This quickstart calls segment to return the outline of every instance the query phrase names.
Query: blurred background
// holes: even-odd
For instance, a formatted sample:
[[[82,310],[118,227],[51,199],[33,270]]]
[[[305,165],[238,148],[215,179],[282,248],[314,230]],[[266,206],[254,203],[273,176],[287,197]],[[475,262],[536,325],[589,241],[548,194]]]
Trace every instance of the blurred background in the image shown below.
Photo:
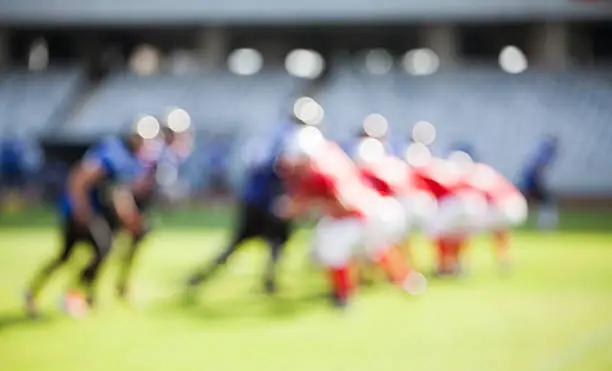
[[[0,0],[0,370],[200,370],[204,367],[223,370],[386,371],[404,367],[415,370],[612,371],[612,46],[612,3],[608,0],[199,0]],[[542,142],[556,137],[559,153],[544,179],[561,208],[559,229],[545,233],[527,228],[515,233],[512,251],[517,263],[511,274],[499,276],[486,237],[477,238],[468,256],[468,276],[456,281],[433,281],[426,296],[412,301],[388,289],[367,290],[347,318],[330,312],[320,294],[327,284],[307,258],[308,229],[299,231],[291,243],[282,273],[280,297],[270,300],[256,290],[265,253],[256,242],[239,254],[227,273],[204,292],[202,306],[189,310],[178,305],[174,297],[194,265],[211,257],[228,237],[233,215],[230,206],[244,179],[246,162],[289,117],[301,97],[314,98],[325,110],[321,127],[328,136],[343,143],[357,134],[365,121],[388,122],[391,142],[407,143],[415,125],[436,129],[431,151],[443,157],[456,148],[468,151],[476,160],[489,163],[517,184]],[[67,319],[57,311],[61,275],[41,301],[46,318],[35,323],[24,318],[22,289],[41,262],[57,253],[55,206],[70,167],[90,145],[107,136],[119,134],[139,115],[159,115],[171,106],[187,111],[197,137],[194,152],[178,171],[165,174],[162,180],[170,191],[157,220],[163,225],[147,243],[134,273],[136,304],[129,309],[115,301],[109,280],[115,270],[112,258],[105,268],[101,313],[81,321]],[[428,241],[415,237],[417,261],[427,269],[433,265]],[[75,265],[85,261],[85,249]]]
[[[147,4],[137,1],[81,1],[5,0],[0,3],[0,137],[3,189],[19,187],[29,203],[37,203],[41,197],[52,200],[69,167],[93,141],[119,132],[140,114],[157,114],[171,106],[187,110],[197,131],[197,150],[174,180],[177,196],[228,195],[239,186],[243,153],[287,120],[297,98],[310,95],[324,107],[323,128],[332,139],[345,140],[356,133],[368,115],[378,112],[388,121],[393,141],[407,141],[414,124],[427,120],[438,130],[433,152],[443,155],[458,145],[469,147],[477,159],[490,163],[513,179],[543,136],[558,136],[560,157],[549,178],[554,193],[572,198],[590,198],[612,195],[612,166],[606,153],[612,146],[612,82],[609,65],[612,58],[612,9],[607,1],[484,1],[363,1],[255,2],[235,0],[223,2],[163,1]]]

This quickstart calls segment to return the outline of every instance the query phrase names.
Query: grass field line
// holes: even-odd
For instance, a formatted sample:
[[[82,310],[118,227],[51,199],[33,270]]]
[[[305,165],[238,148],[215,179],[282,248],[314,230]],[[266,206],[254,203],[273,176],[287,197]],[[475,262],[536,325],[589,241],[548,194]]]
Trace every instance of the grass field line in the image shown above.
[[[612,343],[612,322],[608,322],[606,325],[600,326],[588,332],[557,352],[546,360],[537,371],[562,371],[567,369],[579,361],[587,356],[590,351],[609,342]]]

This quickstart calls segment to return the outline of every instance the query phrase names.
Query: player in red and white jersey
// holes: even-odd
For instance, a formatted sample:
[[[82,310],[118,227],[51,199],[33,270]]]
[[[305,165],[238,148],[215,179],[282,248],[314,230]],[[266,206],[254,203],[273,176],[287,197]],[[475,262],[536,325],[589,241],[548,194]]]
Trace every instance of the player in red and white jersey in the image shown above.
[[[499,264],[503,267],[508,266],[508,258],[507,254],[508,248],[509,230],[521,224],[526,220],[528,209],[526,200],[519,190],[499,172],[490,166],[482,163],[474,163],[462,181],[461,187],[480,192],[486,200],[486,206],[479,217],[475,219],[474,227],[474,233],[492,233],[494,240],[494,246]]]
[[[381,142],[374,138],[364,139],[360,144],[360,147],[354,160],[363,176],[381,195],[385,196],[394,197],[401,201],[408,216],[411,222],[415,219],[423,218],[423,213],[430,214],[435,206],[432,204],[434,200],[429,189],[424,185],[416,174],[412,167],[400,158],[386,152]],[[422,210],[424,206],[427,206],[426,210]]]
[[[438,253],[438,260],[437,273],[445,275],[458,273],[459,268],[458,255],[466,241],[473,232],[474,221],[482,214],[485,203],[483,196],[479,191],[462,186],[462,180],[465,169],[461,163],[440,158],[433,157],[426,147],[420,144],[414,144],[407,155],[407,161],[412,164],[413,178],[413,187],[427,193],[436,200],[434,211],[428,214],[419,225],[426,235],[436,242]]]
[[[425,280],[423,276],[409,269],[393,245],[401,239],[406,222],[400,204],[393,198],[381,196],[371,185],[364,180],[354,163],[337,144],[327,141],[316,128],[307,127],[295,134],[295,139],[289,142],[280,161],[289,190],[289,195],[281,209],[285,216],[298,215],[317,207],[323,213],[315,229],[314,246],[320,262],[329,270],[332,280],[335,302],[340,305],[345,304],[352,290],[349,268],[352,259],[363,250],[370,259],[382,266],[393,281],[410,293],[419,293],[424,288]]]
[[[365,180],[373,186],[382,196],[396,198],[403,207],[407,222],[402,243],[400,247],[410,265],[414,267],[414,261],[409,239],[411,230],[430,218],[435,211],[437,205],[435,199],[426,187],[419,185],[419,181],[411,167],[405,161],[389,152],[381,141],[372,137],[366,137],[359,142],[357,148],[354,152],[354,160]]]

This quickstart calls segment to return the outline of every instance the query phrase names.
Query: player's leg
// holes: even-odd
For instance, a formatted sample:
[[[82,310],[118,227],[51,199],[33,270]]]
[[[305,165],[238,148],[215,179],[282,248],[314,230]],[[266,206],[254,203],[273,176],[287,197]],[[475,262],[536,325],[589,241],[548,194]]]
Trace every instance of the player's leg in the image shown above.
[[[557,205],[551,193],[547,188],[543,180],[539,178],[535,180],[533,187],[529,192],[532,199],[537,202],[538,206],[537,223],[539,229],[546,230],[556,229],[559,217]]]
[[[509,244],[510,233],[510,229],[500,229],[492,231],[492,236],[494,248],[495,258],[497,262],[501,269],[505,271],[509,268],[511,259],[510,258],[509,250],[510,242]]]
[[[521,225],[527,220],[528,210],[527,202],[523,195],[517,192],[517,193],[506,198],[500,202],[490,206],[488,218],[485,222],[485,228],[492,232],[494,250],[498,264],[504,270],[508,269],[510,262],[509,252],[510,242],[510,229]]]
[[[360,244],[363,239],[363,224],[362,220],[356,218],[334,219],[325,217],[320,220],[315,229],[314,246],[318,259],[328,272],[332,291],[332,298],[336,306],[343,307],[347,304],[353,289],[353,283],[351,278],[350,265],[355,248]]]
[[[105,260],[111,250],[113,238],[113,231],[104,218],[100,217],[95,217],[90,223],[88,227],[88,239],[93,249],[93,255],[88,263],[80,273],[80,283],[85,293],[85,299],[90,306],[94,304],[95,300],[94,285],[99,273],[102,264]]]
[[[461,271],[461,254],[467,241],[467,237],[472,232],[475,221],[482,217],[486,210],[486,203],[484,199],[472,194],[467,194],[463,195],[452,195],[440,200],[436,215],[432,218],[428,224],[427,229],[428,234],[435,242],[438,258],[435,274],[439,276],[456,275]]]
[[[540,203],[538,215],[538,225],[540,229],[545,230],[553,230],[557,228],[559,221],[559,213],[558,208],[555,202],[551,199],[546,199],[544,202]]]
[[[118,278],[116,289],[119,297],[125,299],[129,292],[129,282],[135,259],[141,249],[141,245],[151,230],[147,229],[140,235],[131,237],[127,251],[120,262]]]
[[[136,257],[141,249],[141,246],[146,237],[150,234],[151,226],[148,220],[145,220],[145,226],[141,234],[135,236],[131,235],[128,247],[119,263],[119,271],[116,289],[118,296],[123,299],[126,299],[129,292],[129,281],[135,260]],[[136,204],[141,215],[146,215],[153,203],[154,199],[153,194],[148,194],[147,196],[136,200]],[[118,230],[120,226],[119,220],[115,212],[111,210],[108,210],[105,216],[114,232]]]
[[[274,293],[277,289],[277,267],[286,244],[290,237],[292,230],[292,225],[290,221],[281,219],[269,212],[265,237],[270,249],[270,256],[264,274],[264,287],[267,293]]]
[[[268,261],[266,265],[264,276],[264,288],[267,293],[275,293],[277,290],[277,271],[278,263],[281,257],[282,252],[284,249],[285,242],[277,239],[268,240],[270,251],[270,256]]]
[[[61,250],[59,255],[58,255],[48,262],[37,272],[32,280],[26,293],[26,304],[29,315],[36,316],[38,312],[36,303],[36,299],[42,289],[52,275],[69,260],[78,239],[79,235],[73,223],[69,220],[65,220],[62,224],[61,229]]]
[[[381,207],[381,215],[371,216],[369,225],[371,226],[365,234],[365,250],[361,260],[357,261],[358,276],[361,282],[367,285],[373,282],[376,274],[382,270],[390,281],[395,282],[402,281],[413,267],[413,257],[409,237],[413,222],[412,211],[412,205],[405,200],[396,200],[402,209],[395,207],[386,211]],[[390,197],[386,202],[395,202]],[[376,251],[375,256],[372,255],[372,251]]]
[[[465,273],[464,266],[464,255],[467,249],[468,245],[469,237],[469,233],[459,233],[449,237],[448,240],[450,253],[451,271],[453,275],[457,276]]]
[[[435,276],[443,275],[450,271],[452,263],[451,259],[450,246],[444,236],[446,222],[447,206],[448,202],[442,199],[435,213],[431,215],[425,220],[423,220],[422,227],[423,232],[427,236],[434,246],[436,257],[434,272]]]
[[[193,286],[198,286],[213,277],[222,266],[225,266],[230,257],[238,250],[242,243],[248,239],[245,235],[239,234],[231,240],[231,241],[222,252],[217,255],[212,261],[203,267],[196,270],[189,278],[188,285]]]
[[[435,270],[435,274],[438,276],[442,276],[451,275],[455,272],[455,263],[452,251],[454,246],[447,236],[439,235],[435,238],[435,243],[437,254],[437,262]]]
[[[383,269],[391,281],[400,286],[406,291],[412,294],[417,294],[423,291],[426,285],[426,281],[423,275],[413,269],[407,261],[398,244],[406,234],[407,218],[404,210],[396,200],[390,198],[382,200],[375,213],[369,216],[364,233],[364,246],[369,257],[378,265]]]
[[[414,191],[404,196],[398,198],[407,216],[407,227],[405,231],[405,235],[403,239],[401,249],[405,256],[408,262],[412,267],[416,267],[417,264],[415,260],[414,253],[411,241],[411,237],[416,230],[426,231],[426,227],[430,220],[435,217],[438,209],[438,203],[435,197],[430,193],[423,191]]]
[[[245,204],[239,208],[235,232],[233,237],[228,245],[209,263],[198,269],[191,276],[188,281],[188,285],[192,287],[197,286],[210,279],[221,267],[225,266],[230,257],[236,252],[245,241],[255,236],[260,234],[258,230],[262,221],[258,218],[259,214],[256,208],[251,205]]]

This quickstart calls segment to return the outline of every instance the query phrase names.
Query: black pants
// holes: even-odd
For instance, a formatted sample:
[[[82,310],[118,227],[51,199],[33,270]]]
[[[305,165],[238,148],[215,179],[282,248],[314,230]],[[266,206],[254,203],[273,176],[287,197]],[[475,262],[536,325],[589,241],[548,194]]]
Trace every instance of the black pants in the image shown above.
[[[234,242],[238,244],[252,238],[261,237],[270,243],[279,244],[285,244],[289,239],[292,229],[291,222],[280,218],[267,209],[251,203],[244,203],[239,206],[237,223],[234,238]]]
[[[540,204],[545,204],[553,202],[553,197],[551,193],[546,186],[541,178],[535,177],[529,182],[529,186],[523,189],[523,193],[528,201]]]
[[[21,169],[10,167],[12,168],[3,168],[0,164],[0,189],[19,189],[25,186],[26,180],[26,173]]]
[[[93,257],[83,271],[81,276],[84,283],[89,284],[95,279],[102,263],[110,251],[112,245],[113,235],[113,229],[104,217],[97,217],[84,229],[79,227],[71,220],[66,221],[63,228],[64,249],[62,253],[62,259],[68,259],[77,242],[87,242],[92,249],[93,253]]]
[[[128,293],[128,283],[131,276],[134,263],[140,249],[141,243],[150,231],[150,225],[145,225],[143,232],[139,235],[131,235],[128,245],[124,251],[121,251],[121,257],[118,263],[118,281],[116,287],[118,295],[124,298]],[[121,229],[121,223],[115,211],[110,208],[104,215],[104,216],[114,234]],[[136,201],[136,205],[141,215],[145,214],[151,206],[154,200],[153,196],[135,200]]]
[[[251,203],[242,203],[238,210],[238,217],[233,238],[227,247],[207,266],[203,269],[196,272],[190,279],[190,285],[196,285],[209,279],[217,270],[220,266],[224,265],[228,260],[240,247],[243,243],[252,238],[263,238],[267,242],[270,249],[270,257],[264,279],[266,289],[269,293],[275,291],[276,283],[276,267],[285,244],[288,240],[292,231],[292,225],[290,221],[279,218],[267,209]]]
[[[80,283],[87,292],[88,299],[93,302],[93,285],[102,264],[111,249],[113,237],[113,231],[103,216],[97,215],[88,226],[84,227],[79,226],[72,218],[67,218],[63,220],[61,227],[61,241],[62,239],[60,254],[47,264],[43,268],[36,276],[31,286],[31,291],[34,296],[39,292],[52,274],[65,264],[66,264],[72,255],[78,242],[86,242],[91,247],[93,254],[89,262],[82,270],[79,277]]]

